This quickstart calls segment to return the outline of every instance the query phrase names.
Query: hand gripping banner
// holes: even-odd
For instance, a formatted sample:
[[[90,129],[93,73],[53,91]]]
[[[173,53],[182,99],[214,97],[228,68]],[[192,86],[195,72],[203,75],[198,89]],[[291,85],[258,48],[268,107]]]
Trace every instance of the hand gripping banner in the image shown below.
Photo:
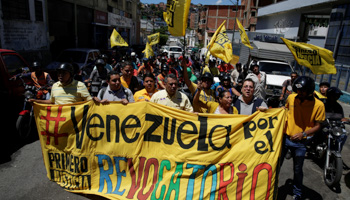
[[[257,112],[250,116],[238,115],[195,114],[148,102],[131,103],[125,106],[115,101],[107,105],[97,104],[90,101],[81,103],[66,105],[46,105],[36,104],[34,108],[44,161],[48,178],[67,190],[73,192],[99,195],[111,199],[219,199],[277,199],[278,159],[280,155],[286,114],[285,109],[270,109],[265,112]]]

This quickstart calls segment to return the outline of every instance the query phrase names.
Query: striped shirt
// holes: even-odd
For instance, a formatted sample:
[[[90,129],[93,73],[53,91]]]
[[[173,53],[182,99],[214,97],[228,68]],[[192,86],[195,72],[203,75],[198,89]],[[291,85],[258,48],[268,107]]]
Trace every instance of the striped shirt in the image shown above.
[[[52,103],[60,105],[63,104],[69,104],[78,102],[83,101],[87,101],[92,99],[84,83],[81,82],[76,80],[73,80],[69,85],[63,86],[60,81],[56,82],[52,87],[51,91],[51,95],[50,99]]]

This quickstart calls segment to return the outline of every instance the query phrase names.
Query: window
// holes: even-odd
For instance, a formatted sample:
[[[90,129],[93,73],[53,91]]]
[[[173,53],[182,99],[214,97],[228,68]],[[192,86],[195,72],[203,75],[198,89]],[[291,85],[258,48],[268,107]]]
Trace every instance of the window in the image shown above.
[[[107,7],[107,11],[113,13],[113,7],[109,5]]]
[[[43,21],[43,12],[42,1],[36,0],[35,3],[35,17],[36,21]]]
[[[2,5],[3,19],[19,19],[30,20],[29,9],[29,4],[28,0],[2,0]]]
[[[256,16],[256,12],[254,11],[251,12],[251,17],[255,17]]]
[[[6,67],[7,67],[8,72],[10,75],[11,76],[15,75],[21,72],[23,67],[27,67],[27,66],[22,60],[21,58],[16,55],[12,54],[4,54],[3,57],[4,62]]]

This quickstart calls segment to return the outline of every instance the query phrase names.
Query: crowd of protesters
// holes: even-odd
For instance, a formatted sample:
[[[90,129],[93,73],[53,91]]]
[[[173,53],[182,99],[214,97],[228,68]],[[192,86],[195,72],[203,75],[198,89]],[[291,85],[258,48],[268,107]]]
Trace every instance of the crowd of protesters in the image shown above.
[[[62,63],[57,70],[58,80],[52,87],[50,97],[46,99],[31,99],[30,102],[54,104],[64,104],[92,100],[98,103],[106,104],[112,101],[119,101],[125,105],[136,102],[147,101],[190,112],[201,113],[228,114],[237,114],[250,115],[259,110],[265,112],[268,108],[266,97],[266,74],[260,71],[258,63],[253,61],[250,66],[237,63],[234,67],[231,63],[219,62],[214,56],[210,57],[206,64],[204,58],[196,60],[195,56],[175,58],[166,54],[161,54],[155,57],[139,59],[134,51],[130,54],[118,59],[103,55],[95,61],[95,68],[86,80],[74,80],[74,65],[67,63]],[[324,82],[320,84],[320,91],[315,91],[315,82],[311,77],[299,76],[296,72],[291,72],[291,78],[285,81],[281,87],[279,100],[285,102],[285,106],[288,110],[282,157],[293,157],[293,167],[294,171],[293,188],[294,199],[300,199],[302,194],[303,167],[306,151],[306,145],[309,139],[321,129],[321,125],[327,115],[336,114],[345,121],[343,111],[337,101],[342,93],[338,88],[330,87],[329,83]],[[90,82],[102,79],[106,81],[107,85],[99,89],[97,95],[91,96],[89,92]],[[215,83],[214,78],[221,80]],[[184,92],[184,87],[188,92]]]

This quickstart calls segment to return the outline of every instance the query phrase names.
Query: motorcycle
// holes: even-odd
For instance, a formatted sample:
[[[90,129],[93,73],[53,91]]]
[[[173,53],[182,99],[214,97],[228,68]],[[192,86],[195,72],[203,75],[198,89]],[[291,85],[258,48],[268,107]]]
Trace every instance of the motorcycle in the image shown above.
[[[108,85],[107,81],[105,80],[100,79],[96,81],[90,81],[91,84],[89,88],[91,96],[92,96],[96,97],[98,94],[99,90],[103,87],[107,87]]]
[[[34,113],[33,108],[28,101],[28,100],[32,98],[41,99],[43,98],[43,95],[42,90],[49,86],[51,83],[48,84],[48,85],[41,88],[38,88],[35,86],[25,82],[21,76],[19,76],[20,79],[24,88],[24,100],[23,109],[19,114],[18,118],[16,122],[16,130],[17,130],[20,137],[20,138],[24,139],[28,138],[33,130],[34,130],[33,127],[36,127],[34,117]]]
[[[327,118],[326,120],[326,124],[322,130],[320,135],[319,133],[312,143],[311,148],[311,152],[316,158],[320,159],[324,159],[324,167],[323,172],[324,180],[327,186],[332,187],[337,185],[341,179],[343,167],[343,163],[341,154],[342,146],[342,142],[345,142],[348,133],[345,129],[345,125],[344,124],[349,122],[343,122],[339,119]]]

